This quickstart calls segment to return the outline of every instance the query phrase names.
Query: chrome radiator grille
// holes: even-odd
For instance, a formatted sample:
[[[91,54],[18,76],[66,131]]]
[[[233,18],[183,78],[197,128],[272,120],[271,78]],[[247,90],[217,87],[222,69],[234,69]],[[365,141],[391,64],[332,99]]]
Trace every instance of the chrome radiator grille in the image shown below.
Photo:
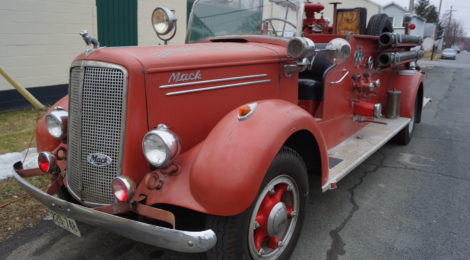
[[[72,67],[70,75],[69,106],[68,158],[67,175],[68,188],[74,196],[88,203],[101,204],[111,204],[114,200],[111,190],[111,181],[117,176],[121,174],[121,168],[127,84],[127,73],[124,68],[116,65],[99,62],[85,62],[80,67]],[[108,166],[97,166],[91,163],[86,159],[92,154],[99,154],[108,156],[111,160]]]

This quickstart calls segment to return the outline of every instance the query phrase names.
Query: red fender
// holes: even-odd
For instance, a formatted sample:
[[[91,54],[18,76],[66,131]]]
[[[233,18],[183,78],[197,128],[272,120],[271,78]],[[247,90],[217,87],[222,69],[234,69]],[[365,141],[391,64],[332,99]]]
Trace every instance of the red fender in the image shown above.
[[[191,193],[199,204],[204,207],[206,212],[217,215],[233,215],[241,213],[249,207],[254,200],[264,177],[272,161],[287,139],[294,133],[300,130],[308,130],[315,138],[319,146],[323,176],[328,175],[328,161],[326,144],[323,136],[314,118],[304,110],[296,105],[282,100],[265,100],[259,102],[255,111],[247,120],[238,120],[238,110],[234,110],[227,114],[213,129],[202,144],[199,154],[193,164],[190,174]]]
[[[399,75],[394,76],[393,84],[390,89],[395,89],[401,91],[400,110],[400,116],[403,117],[411,118],[414,107],[416,97],[420,86],[424,79],[424,75],[416,70],[416,74],[412,75],[403,75],[397,74]]]
[[[38,152],[47,151],[53,151],[61,142],[61,141],[52,137],[49,133],[46,126],[45,121],[45,116],[57,106],[63,107],[64,109],[68,111],[68,94],[62,98],[55,104],[47,110],[47,112],[43,114],[42,118],[36,123],[36,140],[37,148]]]

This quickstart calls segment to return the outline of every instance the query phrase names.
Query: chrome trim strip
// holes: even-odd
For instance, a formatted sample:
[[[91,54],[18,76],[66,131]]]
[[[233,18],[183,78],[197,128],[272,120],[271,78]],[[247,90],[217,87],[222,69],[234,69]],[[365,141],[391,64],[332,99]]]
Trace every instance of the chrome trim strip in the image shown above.
[[[202,88],[187,90],[172,92],[167,93],[166,96],[178,95],[183,94],[198,92],[213,90],[226,88],[243,86],[257,84],[271,82],[270,78],[266,80],[253,81],[238,83],[223,85],[216,86],[210,87]]]
[[[122,71],[124,76],[123,81],[123,100],[122,107],[121,134],[120,141],[121,145],[119,153],[119,163],[117,166],[117,176],[122,176],[122,170],[124,147],[124,142],[126,129],[125,127],[126,123],[127,109],[127,95],[129,74],[126,68],[122,66],[116,64],[98,61],[88,60],[80,60],[72,63],[70,70],[71,71],[73,67],[80,67],[81,69],[80,82],[79,80],[80,90],[80,102],[79,109],[81,114],[82,106],[82,93],[85,70],[85,67],[101,67],[117,69]],[[76,194],[73,190],[68,188],[68,179],[66,174],[67,189],[71,195],[85,206],[90,206],[94,207],[106,205],[108,204],[105,204],[84,201],[81,199],[82,195],[81,194]],[[80,193],[82,189],[82,178],[80,178]],[[80,119],[80,133],[81,131],[81,117]],[[81,145],[79,148],[79,152],[81,155]],[[68,137],[70,132],[69,132],[71,128],[68,128]],[[70,92],[70,83],[69,85],[69,94]],[[79,160],[79,161],[81,165],[81,160]],[[80,164],[80,169],[82,169]],[[68,167],[68,161],[67,164]]]
[[[32,185],[15,172],[14,177],[30,195],[53,211],[76,220],[95,226],[104,228],[112,232],[131,239],[154,246],[181,252],[194,253],[204,252],[214,247],[217,241],[216,235],[212,229],[197,231],[188,231],[172,229],[145,223],[109,214],[66,201],[48,194]]]
[[[257,78],[264,77],[268,76],[268,74],[259,74],[255,75],[250,75],[227,78],[224,78],[208,80],[191,82],[173,84],[163,85],[162,85],[158,88],[168,88],[179,87],[195,85],[200,84],[204,84],[220,82],[247,79]]]

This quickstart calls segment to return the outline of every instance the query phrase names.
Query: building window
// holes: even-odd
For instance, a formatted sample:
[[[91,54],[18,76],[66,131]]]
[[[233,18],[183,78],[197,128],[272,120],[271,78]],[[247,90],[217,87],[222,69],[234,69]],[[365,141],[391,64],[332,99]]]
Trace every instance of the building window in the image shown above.
[[[393,17],[389,17],[390,21],[391,20],[393,27],[394,28],[403,28],[403,17],[401,16],[395,16]]]

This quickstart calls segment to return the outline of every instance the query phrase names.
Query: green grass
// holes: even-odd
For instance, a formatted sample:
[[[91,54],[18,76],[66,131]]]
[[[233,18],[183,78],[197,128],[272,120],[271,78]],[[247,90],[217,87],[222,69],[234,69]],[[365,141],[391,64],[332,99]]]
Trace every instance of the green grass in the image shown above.
[[[430,60],[432,52],[431,54],[431,51],[425,51],[424,54],[423,58],[421,59],[426,60]],[[438,51],[436,51],[434,55],[434,60],[440,60],[441,53]]]
[[[12,111],[0,112],[0,154],[22,151],[27,148],[34,133],[37,115],[37,111],[32,109],[13,110]],[[32,227],[48,214],[47,208],[40,203],[30,197],[26,197],[0,209],[0,241],[3,241],[15,233],[27,227]],[[26,193],[17,182],[12,178],[0,182],[0,206],[22,196]],[[44,176],[39,176],[28,179],[31,183],[44,190],[48,187],[50,180]],[[30,146],[35,147],[34,139]]]
[[[34,132],[37,115],[38,111],[31,109],[24,109],[18,110],[4,112],[0,112],[0,154],[12,152],[16,152],[21,151],[27,148],[32,137]],[[33,141],[32,145],[34,148],[35,144]]]
[[[27,227],[32,227],[49,214],[48,209],[37,201],[28,196],[2,208],[0,208],[0,241],[5,240],[15,233]],[[26,194],[19,184],[12,178],[0,181],[0,205],[2,205],[18,198]],[[49,186],[50,180],[44,176],[38,176],[27,179],[35,186],[44,190]]]

